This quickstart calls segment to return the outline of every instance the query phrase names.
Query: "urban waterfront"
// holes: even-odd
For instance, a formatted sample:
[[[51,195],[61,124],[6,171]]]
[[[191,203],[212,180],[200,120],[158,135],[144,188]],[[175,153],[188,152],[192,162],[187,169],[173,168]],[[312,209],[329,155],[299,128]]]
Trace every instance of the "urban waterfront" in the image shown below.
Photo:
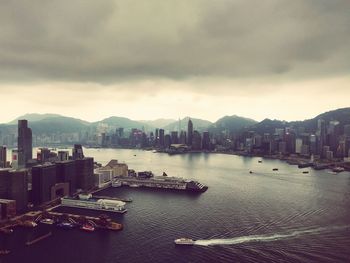
[[[133,199],[132,203],[127,204],[128,212],[124,215],[111,214],[112,218],[124,225],[123,231],[116,232],[100,231],[93,233],[87,233],[76,230],[64,230],[42,225],[32,230],[16,228],[14,233],[7,236],[1,233],[2,245],[12,250],[10,255],[1,258],[1,262],[162,262],[335,262],[348,262],[350,242],[350,173],[346,172],[335,174],[327,170],[315,171],[310,168],[302,169],[277,160],[270,160],[255,158],[217,154],[187,154],[170,156],[166,154],[135,150],[95,149],[84,149],[84,153],[104,165],[112,159],[126,162],[130,168],[139,171],[150,170],[160,176],[164,171],[170,176],[179,176],[197,180],[209,186],[208,192],[197,194],[166,190],[115,188],[104,190],[99,194]],[[175,247],[174,238],[187,237],[199,240],[194,247]],[[27,240],[50,230],[54,231],[52,236],[30,247],[24,245]],[[98,215],[98,212],[79,210],[79,214]],[[77,210],[70,208],[59,208],[64,212],[72,212]],[[278,171],[271,170],[278,167]],[[306,169],[309,173],[303,174]]]

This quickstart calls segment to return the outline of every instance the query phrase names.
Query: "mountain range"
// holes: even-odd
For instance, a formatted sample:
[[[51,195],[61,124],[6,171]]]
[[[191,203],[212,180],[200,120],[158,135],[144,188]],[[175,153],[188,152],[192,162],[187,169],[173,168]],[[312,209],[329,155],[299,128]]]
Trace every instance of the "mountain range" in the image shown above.
[[[260,133],[272,132],[277,128],[282,128],[286,126],[299,127],[305,128],[305,131],[314,131],[317,126],[317,120],[321,118],[327,122],[333,120],[338,120],[342,129],[345,124],[350,124],[350,107],[326,112],[319,115],[314,118],[302,121],[297,121],[289,122],[278,120],[265,119],[259,123],[255,120],[234,115],[230,116],[225,116],[213,123],[209,121],[190,117],[186,117],[180,120],[166,119],[162,119],[146,121],[146,120],[137,121],[122,117],[113,116],[96,122],[89,122],[79,119],[64,116],[56,114],[39,114],[35,113],[23,115],[8,123],[4,124],[0,124],[0,133],[6,133],[12,131],[17,128],[17,121],[20,119],[27,119],[29,122],[34,134],[70,133],[95,129],[100,126],[107,126],[111,129],[122,127],[126,129],[136,128],[151,131],[157,128],[162,128],[166,131],[179,130],[187,130],[188,119],[192,119],[194,129],[201,131],[208,130],[213,133],[219,133],[225,130],[232,132],[236,132],[242,130],[254,130]]]

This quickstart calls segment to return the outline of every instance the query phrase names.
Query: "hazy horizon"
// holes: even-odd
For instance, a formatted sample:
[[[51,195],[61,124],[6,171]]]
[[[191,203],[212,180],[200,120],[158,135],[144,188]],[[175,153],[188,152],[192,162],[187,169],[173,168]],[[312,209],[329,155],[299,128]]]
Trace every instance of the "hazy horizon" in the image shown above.
[[[44,113],[50,112],[94,122],[110,116],[121,116],[136,120],[151,120],[161,118],[179,119],[188,116],[214,121],[226,115],[236,115],[260,121],[266,118],[290,121],[309,119],[327,111],[349,106],[350,90],[350,28],[349,1],[343,0],[325,1],[284,1],[269,0],[259,3],[247,0],[230,1],[226,0],[213,1],[201,0],[173,2],[152,0],[146,2],[113,0],[68,2],[55,0],[47,2],[35,0],[27,3],[10,1],[1,4],[0,13],[0,89],[2,107],[10,110],[0,115],[0,123],[6,123],[27,112]]]

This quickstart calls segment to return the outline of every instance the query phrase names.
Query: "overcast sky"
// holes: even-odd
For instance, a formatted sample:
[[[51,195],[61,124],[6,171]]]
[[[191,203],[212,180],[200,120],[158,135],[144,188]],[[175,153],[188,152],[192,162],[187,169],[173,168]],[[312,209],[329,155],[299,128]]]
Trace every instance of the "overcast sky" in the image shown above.
[[[288,120],[299,120],[313,117],[325,111],[350,106],[350,0],[266,0],[262,1],[244,0],[149,0],[145,1],[133,0],[80,0],[76,1],[54,0],[48,1],[32,0],[28,1],[0,1],[0,89],[2,110],[0,116],[0,122],[7,122],[25,113],[58,113],[91,121],[114,115],[138,119],[175,118],[190,116],[214,121],[223,116],[234,114],[259,120],[267,117]]]

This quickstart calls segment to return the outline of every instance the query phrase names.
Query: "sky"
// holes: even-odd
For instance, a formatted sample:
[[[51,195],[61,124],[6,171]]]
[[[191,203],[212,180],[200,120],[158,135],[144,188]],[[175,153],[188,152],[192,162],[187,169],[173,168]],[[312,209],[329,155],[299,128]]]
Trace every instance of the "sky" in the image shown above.
[[[0,123],[8,122],[25,113],[56,113],[95,122],[110,116],[122,116],[137,120],[151,120],[161,118],[181,118],[188,116],[214,121],[226,115],[237,115],[259,120],[266,118],[286,120],[301,120],[314,117],[326,111],[350,106],[350,0],[266,0],[262,1],[244,0],[150,0],[146,1],[130,0],[56,0],[48,1],[33,0],[29,1],[1,1],[0,7],[0,80],[1,108]]]

